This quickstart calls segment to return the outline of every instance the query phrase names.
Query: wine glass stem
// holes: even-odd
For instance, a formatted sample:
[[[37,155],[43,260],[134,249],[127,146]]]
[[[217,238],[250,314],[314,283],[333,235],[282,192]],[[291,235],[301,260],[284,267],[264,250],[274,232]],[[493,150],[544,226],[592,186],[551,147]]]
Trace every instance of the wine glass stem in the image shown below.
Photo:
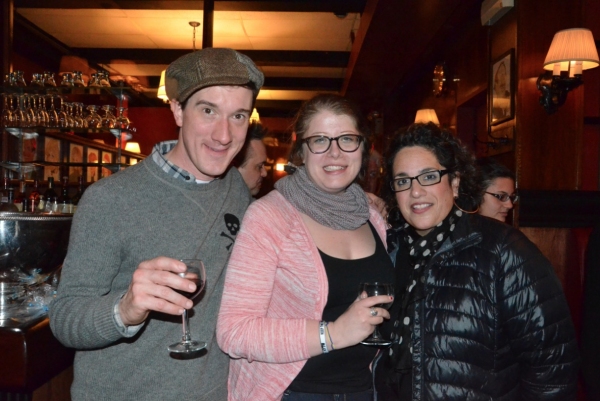
[[[371,336],[374,339],[380,340],[381,338],[381,337],[378,330],[378,326],[375,326],[374,330]]]
[[[188,313],[187,309],[184,309],[182,316],[182,326],[183,332],[182,341],[186,343],[192,342],[191,341],[191,337],[189,329],[189,326]]]

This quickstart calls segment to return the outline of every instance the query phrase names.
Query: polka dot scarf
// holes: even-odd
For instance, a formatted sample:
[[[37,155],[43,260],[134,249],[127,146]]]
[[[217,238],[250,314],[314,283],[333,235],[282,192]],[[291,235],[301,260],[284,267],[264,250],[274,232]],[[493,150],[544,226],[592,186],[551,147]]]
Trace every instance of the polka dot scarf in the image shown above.
[[[458,220],[464,213],[454,207],[445,219],[424,236],[420,236],[413,227],[406,223],[401,230],[400,236],[405,243],[409,251],[410,266],[404,267],[411,269],[406,290],[402,299],[401,309],[393,325],[392,339],[394,342],[389,350],[391,362],[397,372],[410,373],[412,366],[412,347],[413,317],[415,313],[415,304],[425,297],[425,267],[444,241],[448,238],[453,231]]]

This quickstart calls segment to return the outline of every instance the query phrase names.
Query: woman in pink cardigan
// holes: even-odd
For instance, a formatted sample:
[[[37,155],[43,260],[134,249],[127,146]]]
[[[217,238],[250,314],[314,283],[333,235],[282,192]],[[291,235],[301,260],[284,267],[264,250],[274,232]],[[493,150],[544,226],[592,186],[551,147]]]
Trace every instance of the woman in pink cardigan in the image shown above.
[[[390,314],[376,305],[390,301],[389,295],[357,299],[359,283],[370,281],[394,282],[393,268],[385,248],[385,224],[377,211],[369,206],[366,195],[355,181],[365,166],[369,148],[367,124],[353,105],[339,95],[319,95],[303,105],[298,114],[294,127],[296,138],[290,158],[299,167],[295,173],[278,181],[274,191],[252,204],[246,213],[229,262],[217,328],[217,339],[222,349],[230,355],[229,400],[275,401],[332,400],[372,401],[373,397],[370,365],[378,349],[359,344]]]

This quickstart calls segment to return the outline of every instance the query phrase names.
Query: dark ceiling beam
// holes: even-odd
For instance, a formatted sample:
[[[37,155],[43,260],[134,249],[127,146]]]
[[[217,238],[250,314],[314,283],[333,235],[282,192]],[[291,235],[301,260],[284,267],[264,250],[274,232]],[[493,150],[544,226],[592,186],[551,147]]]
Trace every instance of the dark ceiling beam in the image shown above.
[[[294,12],[331,12],[342,15],[346,13],[362,13],[367,0],[272,0],[268,1],[252,0],[223,1],[215,0],[215,11],[251,11]],[[199,10],[204,8],[203,1],[190,0],[72,0],[14,0],[15,8],[43,8],[66,9],[137,9],[160,10],[178,10],[182,9]]]
[[[263,89],[278,90],[295,90],[318,91],[334,91],[339,92],[341,88],[343,81],[341,78],[315,78],[293,77],[265,77]],[[153,88],[157,88],[160,80],[160,76],[147,76],[148,82],[148,87]]]
[[[333,67],[342,68],[346,67],[350,52],[294,51],[248,50],[238,50],[242,53],[248,55],[258,66],[280,66]],[[141,49],[103,48],[72,48],[73,52],[82,57],[99,64],[107,64],[114,60],[131,60],[139,64],[169,64],[179,57],[190,52],[192,49]]]
[[[294,116],[302,104],[302,101],[298,100],[263,100],[257,99],[255,106],[261,117],[273,117],[290,118]]]
[[[300,90],[323,91],[340,91],[343,81],[342,79],[330,78],[307,78],[285,77],[265,77],[265,81],[263,87],[265,89],[288,90]]]
[[[371,11],[368,31],[362,32],[363,25],[362,20],[356,40],[361,42],[360,50],[356,55],[353,48],[353,58],[344,87],[344,95],[360,103],[364,111],[375,110],[382,110],[392,93],[398,93],[398,89],[411,79],[411,74],[417,68],[425,68],[430,74],[429,58],[440,50],[437,46],[447,40],[455,40],[455,32],[461,28],[460,16],[473,7],[476,13],[480,8],[481,0],[447,0],[435,2],[436,6],[432,7],[433,1],[403,2],[396,0],[370,0],[363,16]],[[374,7],[368,7],[372,2]]]
[[[57,71],[59,67],[62,56],[73,54],[68,46],[49,35],[28,20],[16,13],[14,15],[14,22],[13,51],[23,57],[50,71]]]

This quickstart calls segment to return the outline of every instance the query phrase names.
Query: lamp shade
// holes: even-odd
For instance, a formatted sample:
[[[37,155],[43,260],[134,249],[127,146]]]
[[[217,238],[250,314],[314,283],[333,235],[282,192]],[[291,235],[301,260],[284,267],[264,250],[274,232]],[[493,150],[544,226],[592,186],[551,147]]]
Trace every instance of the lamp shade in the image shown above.
[[[419,109],[416,114],[415,123],[425,123],[432,122],[437,125],[439,125],[439,121],[436,113],[434,109]]]
[[[165,76],[166,70],[161,71],[161,76],[159,85],[157,93],[157,97],[161,99],[166,102],[167,100],[168,102],[168,96],[166,95],[165,84]]]
[[[544,69],[558,71],[558,65],[555,69],[555,64],[560,64],[560,71],[569,71],[569,62],[577,63],[581,65],[581,70],[597,67],[600,63],[592,32],[590,30],[582,28],[574,28],[559,31],[555,34],[549,50],[544,61]]]
[[[252,122],[260,123],[260,117],[258,112],[256,108],[254,108],[249,119],[249,120],[252,124]]]
[[[141,150],[138,142],[127,142],[126,147],[125,145],[125,150],[134,153],[141,153]]]

